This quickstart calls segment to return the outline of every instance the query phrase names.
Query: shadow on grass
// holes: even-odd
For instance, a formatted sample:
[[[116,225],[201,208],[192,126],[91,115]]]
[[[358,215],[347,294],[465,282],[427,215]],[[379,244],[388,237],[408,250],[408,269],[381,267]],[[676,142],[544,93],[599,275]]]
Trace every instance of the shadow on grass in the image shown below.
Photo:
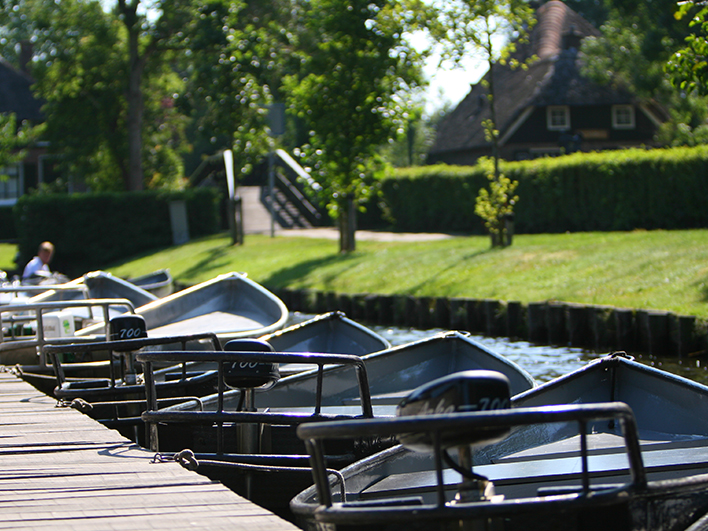
[[[440,269],[428,275],[426,279],[411,287],[403,293],[406,295],[414,295],[422,291],[428,284],[433,284],[435,279],[449,271],[460,267],[460,264],[464,263],[464,262],[489,253],[499,251],[499,249],[486,248],[482,250],[476,251],[461,257],[453,263],[448,263]]]
[[[354,267],[359,261],[360,256],[349,254],[335,254],[295,264],[291,267],[284,268],[272,274],[260,283],[271,288],[283,288],[294,284],[298,281],[309,276],[312,272],[324,267],[334,264],[350,263],[350,267]],[[328,286],[330,280],[335,277],[333,273],[318,280]]]
[[[229,262],[225,258],[232,246],[221,246],[199,254],[201,259],[193,264],[179,275],[184,281],[188,282],[199,276],[211,271],[215,272],[211,277],[224,272],[224,265]]]

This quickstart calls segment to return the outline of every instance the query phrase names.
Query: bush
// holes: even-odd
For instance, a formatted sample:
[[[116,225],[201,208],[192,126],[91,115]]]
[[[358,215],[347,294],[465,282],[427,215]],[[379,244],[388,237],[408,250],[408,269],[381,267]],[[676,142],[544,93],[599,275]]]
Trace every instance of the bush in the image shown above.
[[[708,210],[702,204],[708,193],[708,146],[652,150],[636,149],[585,154],[579,153],[562,157],[502,163],[501,170],[508,178],[519,182],[517,193],[520,198],[515,208],[515,228],[517,233],[544,233],[646,229],[680,229],[708,227]],[[397,170],[386,178],[382,184],[383,193],[393,218],[395,230],[484,233],[482,220],[474,214],[474,203],[480,188],[486,185],[485,173],[478,167],[437,165]]]
[[[0,207],[0,241],[11,241],[17,239],[17,233],[15,229],[15,225],[13,215],[13,207]]]
[[[177,200],[186,200],[190,235],[196,237],[219,231],[219,193],[212,189],[199,189],[182,192],[138,192],[60,195],[56,194],[27,195],[20,198],[14,208],[14,218],[17,229],[21,266],[35,254],[39,243],[47,239],[55,244],[56,251],[51,268],[71,276],[77,276],[91,270],[99,269],[121,258],[136,255],[143,252],[172,245],[172,236],[169,209],[169,202]]]

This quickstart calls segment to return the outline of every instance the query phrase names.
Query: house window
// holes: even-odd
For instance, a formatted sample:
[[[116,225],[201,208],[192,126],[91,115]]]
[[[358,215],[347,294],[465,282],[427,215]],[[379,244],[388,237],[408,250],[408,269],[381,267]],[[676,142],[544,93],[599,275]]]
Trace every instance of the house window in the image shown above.
[[[634,107],[631,105],[614,105],[612,108],[612,125],[614,129],[633,129],[635,126],[635,118]]]
[[[0,168],[0,200],[15,200],[19,198],[21,194],[20,172],[17,166],[10,166],[12,167]]]
[[[568,106],[549,106],[547,109],[547,129],[553,131],[561,131],[570,129],[570,112]]]

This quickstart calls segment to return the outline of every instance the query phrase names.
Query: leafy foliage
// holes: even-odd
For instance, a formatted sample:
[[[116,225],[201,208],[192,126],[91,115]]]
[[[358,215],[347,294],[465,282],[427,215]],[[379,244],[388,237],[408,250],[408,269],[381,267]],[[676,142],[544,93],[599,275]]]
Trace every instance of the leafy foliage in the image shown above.
[[[445,3],[441,10],[440,25],[433,30],[443,44],[443,57],[458,65],[470,52],[480,54],[489,67],[487,76],[482,81],[488,88],[487,98],[490,105],[490,117],[482,123],[485,133],[485,138],[492,146],[492,156],[489,177],[489,190],[481,189],[475,205],[475,212],[483,218],[490,234],[493,247],[510,245],[511,239],[507,234],[505,221],[512,213],[517,197],[512,195],[517,183],[508,180],[499,170],[499,133],[497,122],[493,68],[507,65],[512,68],[523,68],[533,59],[516,54],[517,46],[526,42],[529,29],[535,24],[534,12],[528,3],[522,0],[454,0]],[[498,44],[499,37],[508,38],[507,44]]]
[[[302,53],[300,73],[286,77],[284,83],[290,109],[309,129],[309,141],[299,151],[321,186],[322,195],[332,216],[340,221],[340,249],[347,252],[354,249],[354,207],[361,206],[377,194],[377,172],[382,167],[377,148],[388,141],[403,124],[405,101],[399,96],[420,83],[417,52],[402,38],[410,12],[401,3],[390,0],[354,0],[343,9],[340,0],[312,0],[305,6],[300,23],[304,29],[297,47]]]
[[[699,4],[689,0],[679,3],[679,8],[676,13],[676,18],[680,20],[689,17],[690,21],[689,26],[693,29],[692,33],[685,38],[684,47],[675,52],[666,65],[666,70],[670,73],[672,84],[689,93],[695,92],[703,96],[708,95],[708,88],[706,84],[708,77],[708,22],[706,18],[708,14],[708,7],[703,3]]]
[[[490,234],[493,242],[493,246],[507,246],[511,237],[508,233],[506,221],[513,215],[514,206],[519,198],[514,193],[518,185],[518,181],[513,181],[501,173],[494,171],[494,162],[486,158],[481,160],[477,163],[486,170],[489,188],[481,188],[475,202],[475,213],[484,220],[485,226]]]

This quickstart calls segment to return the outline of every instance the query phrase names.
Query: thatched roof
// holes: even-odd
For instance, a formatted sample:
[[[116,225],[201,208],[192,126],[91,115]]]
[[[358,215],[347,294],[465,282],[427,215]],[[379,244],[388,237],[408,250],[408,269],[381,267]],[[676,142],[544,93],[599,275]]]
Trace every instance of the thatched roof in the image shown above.
[[[30,88],[33,81],[28,75],[16,69],[4,60],[0,59],[0,113],[4,114],[15,113],[18,121],[27,120],[37,123],[45,120],[41,111],[42,103],[34,97]]]
[[[515,56],[522,60],[535,54],[539,58],[525,70],[496,65],[492,69],[495,92],[498,130],[502,139],[507,131],[514,127],[527,108],[553,105],[606,105],[632,103],[634,99],[630,93],[598,85],[581,76],[578,48],[583,37],[599,35],[599,31],[582,17],[560,1],[552,0],[541,6],[536,12],[537,22],[529,36],[529,43],[520,47]],[[430,151],[430,155],[471,149],[488,146],[481,123],[490,117],[490,107],[486,97],[488,89],[480,83],[472,87],[471,91],[440,124],[435,142]],[[489,80],[490,73],[486,72],[485,79]]]

